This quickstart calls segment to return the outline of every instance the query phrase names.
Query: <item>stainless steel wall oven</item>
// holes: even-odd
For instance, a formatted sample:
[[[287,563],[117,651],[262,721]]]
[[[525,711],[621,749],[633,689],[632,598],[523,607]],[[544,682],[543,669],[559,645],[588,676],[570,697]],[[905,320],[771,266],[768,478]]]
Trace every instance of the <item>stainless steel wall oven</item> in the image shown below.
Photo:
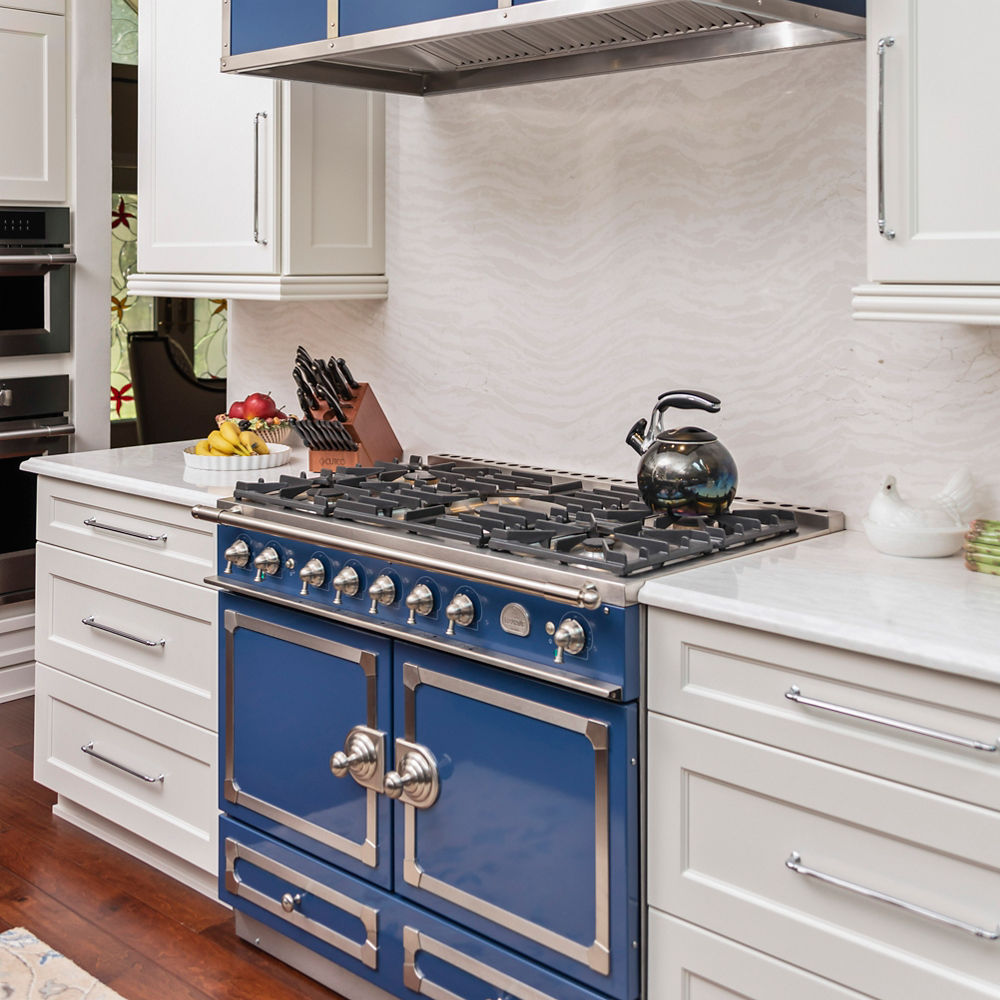
[[[68,207],[46,208],[0,206],[0,355],[5,357],[67,353],[71,348],[71,300],[72,266],[77,260],[70,247],[70,219]]]
[[[3,498],[4,530],[0,543],[0,605],[29,599],[34,595],[35,551],[36,476],[20,469],[21,462],[32,456],[67,452],[74,429],[67,419],[69,400],[69,377],[63,375],[0,380],[0,494]]]

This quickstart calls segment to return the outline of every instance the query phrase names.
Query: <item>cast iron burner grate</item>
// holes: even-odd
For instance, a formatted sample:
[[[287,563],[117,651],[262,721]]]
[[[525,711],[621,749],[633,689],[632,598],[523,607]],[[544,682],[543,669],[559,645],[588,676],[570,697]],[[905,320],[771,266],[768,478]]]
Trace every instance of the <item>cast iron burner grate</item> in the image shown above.
[[[796,517],[790,510],[768,508],[739,510],[717,517],[674,520],[653,511],[640,500],[637,490],[621,484],[586,489],[582,480],[489,465],[450,462],[428,466],[415,459],[407,463],[380,463],[370,467],[343,467],[311,477],[280,476],[276,482],[238,482],[233,496],[236,500],[433,539],[624,576],[639,573],[797,531]]]

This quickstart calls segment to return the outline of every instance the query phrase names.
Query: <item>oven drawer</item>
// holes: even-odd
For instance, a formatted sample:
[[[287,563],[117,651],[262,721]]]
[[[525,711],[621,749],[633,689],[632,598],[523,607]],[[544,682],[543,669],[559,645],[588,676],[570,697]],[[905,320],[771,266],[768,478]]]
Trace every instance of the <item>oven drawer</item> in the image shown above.
[[[995,749],[1000,738],[1000,686],[975,680],[749,629],[652,609],[649,614],[649,703],[651,710],[990,808],[1000,804],[1000,749]],[[843,714],[842,708],[876,719]],[[913,727],[931,730],[931,734],[912,732]],[[807,701],[791,701],[788,694]]]
[[[843,987],[658,911],[650,909],[648,925],[649,982],[648,997],[652,1000],[869,1000],[866,996]]]
[[[651,905],[867,994],[877,982],[879,1000],[967,1000],[1000,997],[1000,941],[994,940],[1000,921],[1000,814],[652,714],[649,723],[648,898]],[[872,892],[900,901],[894,906]]]
[[[215,734],[40,664],[36,671],[35,780],[74,802],[204,870],[216,871],[216,739]]]
[[[43,663],[214,731],[217,725],[216,687],[217,679],[217,596],[213,591],[41,543],[37,548],[36,658]]]
[[[377,888],[244,825],[223,817],[220,822],[220,898],[237,910],[338,966],[325,971],[324,982],[348,996],[368,996],[371,985],[400,1000],[420,996],[450,1000],[482,1000],[500,996],[514,1000],[606,1000],[597,994]],[[281,942],[262,935],[261,946],[283,958]]]
[[[40,477],[38,488],[37,536],[39,540],[197,585],[214,572],[215,553],[214,528],[191,517],[190,507],[47,477]]]

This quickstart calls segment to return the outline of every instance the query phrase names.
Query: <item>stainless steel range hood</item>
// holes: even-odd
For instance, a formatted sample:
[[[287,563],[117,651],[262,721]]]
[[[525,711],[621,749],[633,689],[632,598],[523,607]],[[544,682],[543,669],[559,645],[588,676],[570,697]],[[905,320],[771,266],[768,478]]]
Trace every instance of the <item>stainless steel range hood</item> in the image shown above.
[[[229,18],[224,18],[222,71],[420,95],[491,88],[818,45],[855,39],[864,36],[865,19],[859,16],[788,0],[745,0],[741,3],[693,2],[689,0],[645,0],[622,3],[609,0],[548,0],[511,6],[511,0],[500,0],[497,9],[343,37],[332,34],[326,39],[246,54],[231,54]],[[858,4],[842,1],[839,6],[856,9]]]

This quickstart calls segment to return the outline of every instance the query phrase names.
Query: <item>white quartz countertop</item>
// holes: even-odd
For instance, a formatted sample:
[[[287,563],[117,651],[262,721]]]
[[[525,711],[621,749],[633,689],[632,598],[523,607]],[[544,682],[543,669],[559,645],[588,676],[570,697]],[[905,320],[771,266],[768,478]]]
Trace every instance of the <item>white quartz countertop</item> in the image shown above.
[[[862,532],[846,531],[681,572],[644,585],[639,598],[645,604],[1000,683],[1000,577],[968,571],[961,555],[940,559],[901,558],[881,554],[872,548]]]
[[[33,457],[22,464],[22,468],[36,474],[185,505],[206,504],[215,505],[217,499],[231,496],[237,481],[282,474],[294,476],[307,469],[308,453],[305,449],[293,448],[289,463],[273,469],[248,472],[205,472],[186,469],[182,451],[194,441],[177,442],[49,456]]]

